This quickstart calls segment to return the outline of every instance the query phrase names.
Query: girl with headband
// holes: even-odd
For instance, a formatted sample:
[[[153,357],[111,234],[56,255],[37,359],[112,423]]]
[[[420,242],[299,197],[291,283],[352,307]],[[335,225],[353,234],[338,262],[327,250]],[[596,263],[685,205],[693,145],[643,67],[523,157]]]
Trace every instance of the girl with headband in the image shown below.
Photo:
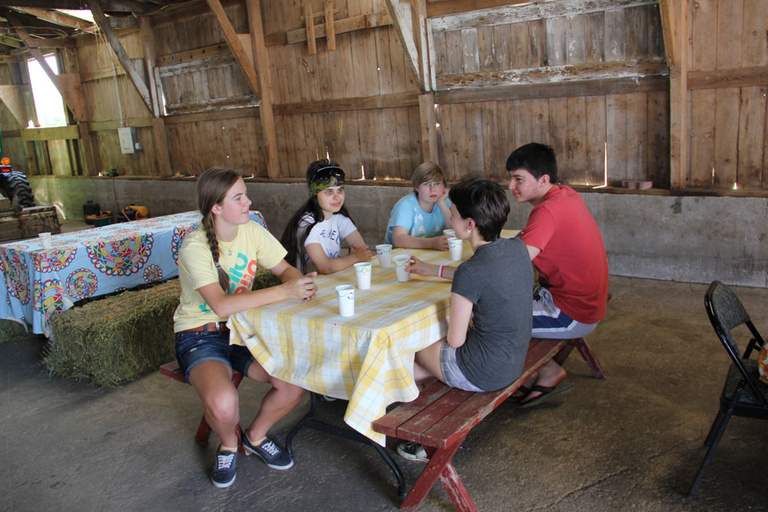
[[[290,220],[280,240],[288,252],[286,259],[305,272],[310,261],[320,273],[329,274],[343,270],[358,262],[370,261],[371,252],[344,206],[345,196],[344,178],[345,174],[338,164],[328,159],[314,161],[307,169],[306,178],[308,186],[309,198]],[[349,255],[341,256],[341,239],[346,241],[350,248]]]

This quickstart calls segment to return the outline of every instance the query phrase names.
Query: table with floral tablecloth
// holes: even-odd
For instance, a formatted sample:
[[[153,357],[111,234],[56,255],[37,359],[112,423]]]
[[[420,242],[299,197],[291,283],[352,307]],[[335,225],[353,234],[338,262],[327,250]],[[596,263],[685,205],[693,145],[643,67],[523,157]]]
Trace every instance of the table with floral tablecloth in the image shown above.
[[[186,234],[199,228],[201,216],[197,211],[189,212],[116,224],[52,236],[52,248],[45,250],[38,238],[9,243],[0,245],[0,298],[0,318],[17,321],[30,325],[34,333],[51,336],[49,321],[52,314],[69,309],[79,300],[121,291],[145,284],[163,281],[178,275],[178,261],[179,249]],[[253,211],[250,218],[266,226],[260,212]]]

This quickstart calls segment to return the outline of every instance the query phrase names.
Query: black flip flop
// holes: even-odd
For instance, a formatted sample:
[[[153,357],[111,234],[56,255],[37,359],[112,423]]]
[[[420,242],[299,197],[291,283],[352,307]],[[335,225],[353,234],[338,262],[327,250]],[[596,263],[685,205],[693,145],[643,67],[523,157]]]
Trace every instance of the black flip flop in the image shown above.
[[[525,408],[534,407],[546,402],[553,398],[567,393],[573,390],[575,386],[571,385],[566,386],[556,389],[551,387],[535,385],[533,386],[532,391],[537,391],[542,393],[541,395],[527,402],[521,404],[521,408]]]

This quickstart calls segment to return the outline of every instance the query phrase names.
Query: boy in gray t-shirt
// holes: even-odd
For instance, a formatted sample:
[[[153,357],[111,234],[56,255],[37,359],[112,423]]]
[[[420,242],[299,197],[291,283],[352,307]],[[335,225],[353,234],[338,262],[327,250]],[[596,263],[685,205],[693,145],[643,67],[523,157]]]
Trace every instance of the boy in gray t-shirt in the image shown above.
[[[519,239],[509,240],[499,238],[510,208],[505,192],[498,184],[477,178],[463,181],[450,190],[451,218],[457,237],[470,242],[474,255],[458,268],[430,265],[413,258],[408,270],[421,275],[430,275],[453,279],[449,327],[446,339],[439,341],[417,353],[414,374],[417,382],[433,376],[451,386],[470,391],[493,391],[505,387],[518,378],[522,370],[530,338],[531,325],[533,270],[525,245]]]

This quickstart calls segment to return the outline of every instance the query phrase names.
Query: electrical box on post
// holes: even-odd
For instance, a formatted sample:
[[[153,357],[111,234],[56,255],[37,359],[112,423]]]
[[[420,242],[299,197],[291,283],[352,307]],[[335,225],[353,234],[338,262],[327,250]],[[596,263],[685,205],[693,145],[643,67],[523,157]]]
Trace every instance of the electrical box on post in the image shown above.
[[[137,143],[136,129],[132,127],[128,127],[126,128],[118,128],[118,133],[120,144],[122,154],[131,154],[135,152]]]

